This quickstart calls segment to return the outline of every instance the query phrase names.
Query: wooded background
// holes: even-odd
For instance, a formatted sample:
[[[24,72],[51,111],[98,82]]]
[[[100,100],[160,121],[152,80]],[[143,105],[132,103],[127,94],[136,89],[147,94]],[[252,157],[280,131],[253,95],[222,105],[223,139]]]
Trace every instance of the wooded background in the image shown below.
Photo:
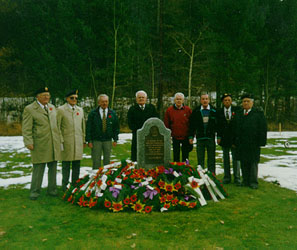
[[[63,97],[67,89],[78,88],[82,97],[94,97],[101,93],[109,94],[112,107],[115,97],[133,97],[136,91],[142,89],[148,92],[149,97],[161,100],[163,96],[170,96],[177,92],[182,92],[191,99],[192,94],[196,96],[202,91],[216,91],[218,97],[227,92],[231,92],[237,99],[244,90],[253,93],[256,99],[270,121],[296,122],[297,90],[296,80],[297,32],[297,0],[180,0],[54,0],[0,0],[0,97],[33,96],[34,91],[41,86],[49,86],[53,97]],[[159,110],[163,110],[163,104],[160,100],[157,105]],[[221,99],[217,98],[217,107]]]

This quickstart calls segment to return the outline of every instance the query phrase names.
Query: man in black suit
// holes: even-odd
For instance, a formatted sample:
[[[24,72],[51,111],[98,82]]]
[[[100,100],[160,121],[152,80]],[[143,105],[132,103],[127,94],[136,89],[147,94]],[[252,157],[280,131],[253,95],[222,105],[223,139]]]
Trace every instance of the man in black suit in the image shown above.
[[[223,183],[227,184],[231,182],[230,166],[230,152],[231,150],[233,168],[234,182],[235,184],[239,185],[241,184],[240,177],[240,162],[236,156],[235,139],[236,119],[235,119],[238,114],[238,109],[232,106],[232,98],[231,94],[225,93],[221,99],[224,107],[217,111],[218,131],[218,144],[222,147],[223,153],[224,176]]]
[[[236,133],[236,142],[239,152],[239,156],[241,163],[242,172],[243,180],[243,185],[248,186],[253,189],[258,189],[258,164],[260,160],[260,154],[261,146],[266,146],[267,134],[267,127],[266,120],[262,111],[258,110],[253,107],[254,101],[252,95],[248,94],[244,94],[241,99],[242,99],[242,104],[243,110],[238,117]]]
[[[136,93],[136,104],[135,104],[129,108],[128,115],[128,123],[129,127],[132,131],[132,135],[131,156],[131,160],[136,162],[137,158],[137,130],[141,128],[146,120],[152,117],[158,117],[158,115],[154,106],[154,105],[150,104],[146,104],[147,98],[147,94],[146,92],[141,90]]]

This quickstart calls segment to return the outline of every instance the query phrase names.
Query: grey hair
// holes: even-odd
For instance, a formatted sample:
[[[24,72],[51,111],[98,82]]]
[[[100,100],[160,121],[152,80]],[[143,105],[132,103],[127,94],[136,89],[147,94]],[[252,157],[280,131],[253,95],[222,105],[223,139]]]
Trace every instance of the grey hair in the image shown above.
[[[107,98],[109,101],[109,97],[105,94],[100,94],[97,99],[97,101],[99,101],[101,97],[107,97]]]
[[[177,96],[180,96],[184,99],[185,98],[183,93],[179,92],[178,92],[174,95],[174,99],[176,99]]]
[[[145,91],[141,90],[136,92],[136,96],[137,98],[138,94],[142,93],[146,96],[144,97],[147,97],[147,93]]]

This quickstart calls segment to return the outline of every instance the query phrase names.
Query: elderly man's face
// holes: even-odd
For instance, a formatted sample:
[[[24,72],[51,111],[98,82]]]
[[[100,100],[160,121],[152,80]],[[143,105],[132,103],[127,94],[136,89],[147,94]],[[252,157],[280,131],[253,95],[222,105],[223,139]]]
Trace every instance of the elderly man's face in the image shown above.
[[[50,97],[50,93],[48,92],[44,92],[39,94],[38,94],[36,98],[37,98],[38,101],[43,105],[45,105],[49,103]]]
[[[98,99],[98,104],[102,109],[106,109],[108,106],[109,102],[108,97],[104,96],[101,96],[99,100]]]
[[[248,110],[252,108],[253,106],[253,100],[249,98],[244,98],[242,101],[242,105],[243,109]]]
[[[136,96],[136,100],[137,104],[142,105],[144,105],[146,103],[147,99],[146,95],[143,93],[138,93],[137,98]]]
[[[74,106],[77,104],[78,95],[72,95],[68,97],[67,96],[66,101],[67,101],[69,105]]]
[[[207,95],[202,95],[200,101],[201,105],[205,108],[209,105],[209,96]]]
[[[232,98],[229,96],[228,96],[223,99],[223,103],[224,107],[229,108],[231,106],[232,102]]]
[[[180,108],[184,102],[184,98],[182,96],[178,95],[177,95],[174,100],[175,104],[178,108]]]

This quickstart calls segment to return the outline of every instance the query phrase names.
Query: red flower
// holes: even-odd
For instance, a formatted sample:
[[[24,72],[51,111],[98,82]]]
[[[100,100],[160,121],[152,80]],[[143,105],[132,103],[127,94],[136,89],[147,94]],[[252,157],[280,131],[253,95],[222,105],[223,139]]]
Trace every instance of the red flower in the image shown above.
[[[199,186],[198,183],[193,180],[191,183],[191,187],[194,189],[198,187]]]
[[[104,205],[106,208],[110,208],[111,206],[111,202],[107,200],[105,200]]]
[[[189,205],[190,208],[194,208],[197,204],[198,203],[193,202],[192,201]]]
[[[78,115],[79,115],[78,111],[77,114]]]
[[[102,180],[99,180],[97,183],[97,184],[99,188],[102,184]]]
[[[181,184],[179,182],[174,185],[174,186],[176,190],[179,190],[181,188]]]
[[[141,204],[135,204],[134,208],[136,212],[137,211],[143,210],[141,209],[143,208]]]
[[[164,187],[165,186],[165,182],[161,180],[158,182],[158,184],[160,187]]]
[[[109,186],[112,184],[111,180],[109,180],[105,183]]]
[[[111,118],[113,116],[109,115],[108,118]]]
[[[52,111],[54,109],[50,107],[49,110]]]
[[[173,185],[172,184],[168,184],[165,186],[165,190],[168,192],[172,192],[173,188]]]
[[[90,185],[90,188],[93,188],[94,187],[96,182],[92,182]]]
[[[234,114],[236,113],[232,112],[232,116],[236,115]]]
[[[72,195],[68,198],[68,202],[70,202],[72,199]]]
[[[164,197],[160,197],[160,201],[161,203],[165,203],[166,202],[166,198],[163,196]]]
[[[123,210],[122,202],[117,203],[113,202],[112,207],[113,212],[118,212],[122,210]]]
[[[179,201],[176,197],[175,199],[171,200],[172,205],[177,205]]]
[[[173,195],[169,195],[168,193],[167,198],[168,202],[169,201],[173,199]]]
[[[146,213],[150,213],[152,211],[152,207],[150,206],[146,206],[144,209],[144,210]]]
[[[165,208],[169,209],[171,205],[169,203],[165,203],[167,204],[164,204],[164,208]]]
[[[125,205],[129,205],[130,204],[130,200],[128,196],[127,198],[123,200],[123,201]]]
[[[135,203],[137,200],[137,194],[136,196],[135,194],[131,196],[130,199],[132,203]]]
[[[163,166],[158,166],[157,168],[157,172],[160,174],[164,173],[165,169],[165,167]]]
[[[89,204],[89,208],[90,208],[94,207],[97,203],[97,200],[94,201],[91,197]]]
[[[182,201],[181,200],[180,205],[185,206],[187,206],[186,202]]]

